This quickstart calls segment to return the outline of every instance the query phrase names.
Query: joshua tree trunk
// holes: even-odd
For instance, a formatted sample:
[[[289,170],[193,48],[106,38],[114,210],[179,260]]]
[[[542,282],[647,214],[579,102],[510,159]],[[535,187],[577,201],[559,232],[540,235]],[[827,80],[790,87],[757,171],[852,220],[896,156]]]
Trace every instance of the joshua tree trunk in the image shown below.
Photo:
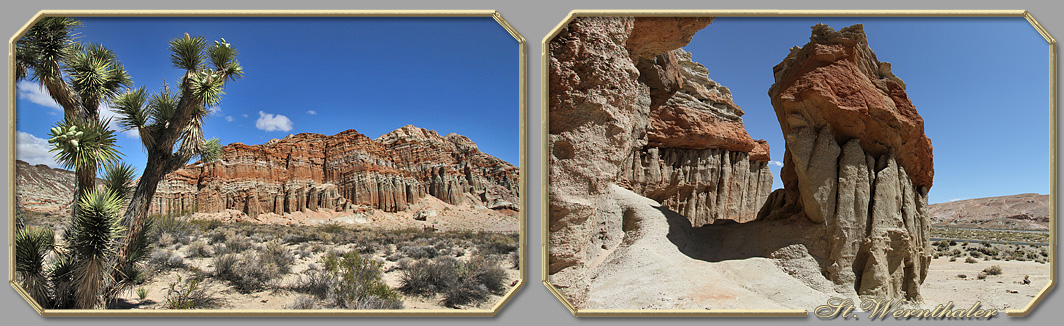
[[[119,265],[118,272],[123,274],[119,277],[128,275],[132,267],[130,263],[129,258],[136,249],[137,239],[141,234],[147,218],[158,183],[170,172],[177,169],[170,169],[170,162],[161,154],[154,152],[149,154],[148,163],[135,189],[128,206],[123,216],[122,222],[127,226],[128,230],[126,237],[122,241],[117,261]]]

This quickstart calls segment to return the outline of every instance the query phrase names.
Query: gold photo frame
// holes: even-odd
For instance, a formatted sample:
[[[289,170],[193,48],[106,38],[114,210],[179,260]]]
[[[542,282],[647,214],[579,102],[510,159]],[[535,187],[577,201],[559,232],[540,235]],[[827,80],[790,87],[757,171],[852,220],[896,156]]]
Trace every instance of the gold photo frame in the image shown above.
[[[527,232],[526,227],[527,149],[526,92],[526,40],[497,11],[491,10],[44,10],[32,17],[8,42],[9,56],[8,123],[10,139],[7,152],[10,166],[7,172],[10,177],[8,188],[10,196],[6,200],[8,204],[8,267],[9,283],[33,309],[43,316],[291,316],[495,316],[524,285],[527,277],[526,254]],[[518,120],[513,122],[518,128],[518,144],[513,144],[517,150],[515,171],[519,177],[509,186],[516,194],[516,204],[503,201],[498,205],[509,212],[510,223],[517,226],[515,246],[506,257],[517,256],[512,262],[516,279],[507,282],[505,291],[497,293],[493,303],[486,307],[475,306],[471,309],[445,309],[441,307],[428,309],[388,310],[348,310],[338,309],[316,310],[249,310],[229,309],[158,310],[68,309],[44,309],[16,280],[15,262],[16,204],[16,99],[20,97],[16,89],[16,43],[33,25],[44,17],[114,17],[118,18],[187,17],[255,17],[262,18],[285,17],[320,18],[391,18],[472,17],[488,18],[498,24],[516,43],[517,52],[512,58],[519,62],[512,62],[509,56],[505,61],[519,70],[516,74],[519,79],[512,84],[520,88],[514,94],[518,103],[512,103],[512,114],[518,114]],[[439,136],[432,130],[420,129],[425,133]],[[432,224],[431,232],[437,231],[436,224]],[[483,209],[492,210],[481,204]],[[342,261],[344,256],[336,256]],[[228,46],[222,38],[221,43]]]
[[[766,309],[677,310],[671,309],[650,309],[638,310],[601,308],[587,309],[574,305],[560,287],[551,282],[551,236],[552,228],[551,186],[552,136],[550,123],[552,76],[551,41],[564,31],[568,31],[570,24],[575,18],[609,17],[663,18],[668,17],[748,17],[755,18],[800,17],[845,17],[849,18],[872,17],[1013,17],[1025,19],[1048,44],[1049,56],[1049,143],[1050,147],[1049,158],[1050,167],[1049,180],[1049,221],[1048,234],[1049,280],[1025,306],[1003,310],[1004,315],[1015,317],[1028,316],[1055,285],[1057,266],[1055,259],[1057,251],[1057,172],[1057,88],[1056,42],[1029,12],[1021,10],[573,10],[542,40],[541,64],[542,138],[542,163],[543,184],[541,209],[545,215],[541,223],[542,235],[541,280],[546,288],[576,317],[667,316],[762,317],[808,317],[815,307],[794,310]],[[570,139],[566,139],[565,158],[580,157],[573,153]],[[600,26],[588,27],[582,25],[577,33],[595,34]],[[566,251],[565,261],[569,264],[579,255]],[[571,209],[581,209],[580,204],[558,209],[567,212]],[[573,57],[578,50],[566,50],[565,55]],[[574,80],[591,77],[575,74]],[[663,33],[675,36],[676,32],[671,29]],[[608,51],[600,48],[587,51]],[[565,122],[572,125],[564,127],[574,129],[572,122]],[[594,205],[591,199],[587,201],[586,205]],[[581,244],[567,244],[579,248]]]

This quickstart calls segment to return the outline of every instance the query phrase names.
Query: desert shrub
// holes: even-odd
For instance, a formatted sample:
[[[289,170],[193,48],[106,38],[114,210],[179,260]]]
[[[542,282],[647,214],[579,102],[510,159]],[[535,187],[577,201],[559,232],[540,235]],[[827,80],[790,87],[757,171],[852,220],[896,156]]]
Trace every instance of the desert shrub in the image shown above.
[[[948,260],[951,262],[955,262],[956,261],[956,257],[952,257]]]
[[[290,272],[291,265],[295,262],[295,258],[281,242],[275,240],[267,243],[263,247],[259,254],[261,262],[275,264],[279,269],[282,274],[286,274]]]
[[[225,224],[223,221],[215,219],[189,219],[188,222],[190,224],[197,227],[201,231],[205,231],[210,232]]]
[[[444,292],[444,297],[443,302],[445,306],[455,308],[460,306],[478,302],[482,302],[486,300],[488,296],[489,290],[482,284],[477,283],[473,278],[465,277],[450,285]]]
[[[234,254],[227,254],[217,258],[214,263],[215,267],[214,276],[227,281],[237,290],[244,293],[248,293],[264,289],[273,281],[287,273],[294,258],[288,253],[278,253],[267,250],[259,252],[250,253],[245,256]]]
[[[504,255],[519,249],[518,237],[516,234],[486,233],[486,239],[477,247],[482,254],[489,255],[495,254],[500,255]]]
[[[984,269],[983,272],[987,273],[989,275],[1001,275],[1003,271],[1000,265],[993,265],[989,267]]]
[[[978,262],[979,261],[972,257],[967,257],[965,261],[965,263],[968,263],[973,264]]]
[[[166,301],[166,307],[170,309],[197,309],[214,307],[220,304],[221,300],[215,297],[211,294],[201,278],[190,278],[187,282],[183,282],[179,275],[177,282],[169,283]]]
[[[979,243],[984,247],[986,247],[988,248],[992,246],[992,244],[986,241],[983,241]]]
[[[433,258],[439,255],[439,251],[435,247],[431,246],[407,245],[399,247],[399,251],[404,255],[413,259],[418,259]]]
[[[350,251],[339,255],[331,253],[322,258],[322,262],[325,271],[333,275],[336,281],[332,294],[334,303],[339,307],[349,309],[399,309],[403,307],[398,293],[382,281],[381,263],[363,257],[355,251]]]
[[[977,275],[977,279],[979,279],[981,280],[986,278],[987,277],[987,273],[984,271],[985,272],[981,272]]]
[[[456,307],[485,301],[491,293],[502,294],[507,288],[505,283],[506,275],[505,270],[499,266],[498,262],[480,257],[472,257],[466,262],[461,262],[449,256],[441,256],[434,259],[424,259],[413,262],[400,262],[402,269],[400,291],[413,295],[430,296],[441,292],[444,296],[443,304],[449,307]]]
[[[957,277],[963,279],[967,278],[967,275],[965,274],[958,274]]]
[[[249,238],[244,236],[239,235],[235,234],[227,235],[227,240],[226,238],[225,244],[229,251],[235,253],[239,253],[247,250],[251,248],[253,244]]]
[[[313,237],[306,234],[300,233],[295,233],[293,234],[288,234],[283,237],[282,241],[286,244],[298,244],[307,242],[313,240]]]
[[[979,251],[978,251],[973,250],[969,252],[969,254],[970,256],[976,258],[981,258],[983,254]]]
[[[301,275],[294,289],[297,291],[313,295],[321,299],[327,299],[336,285],[337,281],[336,277],[332,274],[319,269],[314,269],[312,268]]]
[[[356,302],[354,307],[351,309],[368,310],[381,310],[385,309],[390,310],[403,309],[404,307],[402,301],[395,299],[383,299],[380,297],[370,296]]]
[[[449,286],[457,282],[458,278],[458,261],[450,257],[442,257],[435,259],[425,259],[414,262],[403,268],[399,290],[407,294],[430,296],[436,293],[442,292]]]
[[[165,233],[160,235],[159,236],[156,241],[156,244],[160,247],[167,247],[173,244],[174,244],[175,240],[173,236],[169,233]]]
[[[468,275],[470,279],[476,280],[476,282],[483,285],[491,292],[497,294],[502,294],[506,289],[505,278],[506,280],[506,271],[495,261],[490,261],[479,256],[477,257],[472,257],[469,261],[462,265],[463,268]]]
[[[236,271],[235,268],[240,261],[240,256],[235,254],[225,254],[218,257],[214,259],[214,269],[215,267],[214,275],[221,278],[226,279],[227,276],[235,275]]]
[[[232,232],[227,230],[219,229],[215,229],[208,234],[208,239],[210,244],[214,245],[224,243]]]
[[[1038,253],[1032,252],[1027,252],[1026,255],[1027,259],[1031,260],[1035,260],[1040,258]]]
[[[178,243],[185,245],[191,242],[193,236],[201,231],[198,227],[190,223],[187,218],[173,215],[151,215],[149,223],[153,226],[149,234],[149,238],[154,239],[158,239],[164,234],[169,234],[173,239],[174,244]]]
[[[162,249],[154,249],[149,257],[149,263],[158,268],[165,269],[184,267],[184,258],[170,250]]]
[[[146,299],[148,294],[148,290],[146,288],[142,287],[139,287],[136,292],[138,297],[138,299],[142,301]]]
[[[202,240],[198,240],[189,244],[185,249],[188,257],[192,258],[199,257],[210,257],[214,255],[214,250],[206,241]]]
[[[318,309],[317,300],[312,296],[299,296],[284,306],[285,309],[299,310],[303,310]]]

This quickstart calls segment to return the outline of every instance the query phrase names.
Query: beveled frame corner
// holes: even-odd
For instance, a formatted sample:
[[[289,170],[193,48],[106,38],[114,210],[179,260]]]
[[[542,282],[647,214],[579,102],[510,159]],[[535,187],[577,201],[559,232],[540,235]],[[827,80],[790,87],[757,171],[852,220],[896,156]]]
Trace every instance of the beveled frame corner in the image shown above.
[[[9,194],[5,200],[9,217],[7,223],[8,281],[12,288],[40,315],[45,317],[60,316],[221,316],[367,316],[409,317],[424,316],[467,317],[491,317],[498,314],[527,282],[527,207],[527,162],[527,41],[497,10],[43,10],[38,12],[9,39],[7,62],[9,72],[6,77],[8,84],[7,122],[9,139],[6,153],[9,164],[7,172],[11,177],[7,185]],[[519,229],[518,233],[519,275],[517,282],[491,308],[462,310],[442,309],[394,310],[257,310],[242,309],[142,310],[44,309],[16,282],[14,261],[15,199],[16,126],[15,122],[16,110],[15,44],[39,19],[56,16],[95,17],[490,17],[518,43],[518,77],[519,151]]]

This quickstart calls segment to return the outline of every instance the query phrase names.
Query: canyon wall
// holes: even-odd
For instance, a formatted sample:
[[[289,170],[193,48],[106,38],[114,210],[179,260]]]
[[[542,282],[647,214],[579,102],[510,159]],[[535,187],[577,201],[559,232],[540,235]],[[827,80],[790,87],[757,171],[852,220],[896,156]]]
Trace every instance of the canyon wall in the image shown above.
[[[627,213],[617,201],[614,184],[656,200],[667,208],[685,214],[692,225],[701,226],[722,219],[745,221],[754,220],[761,201],[768,196],[772,178],[767,166],[769,148],[765,142],[752,140],[742,126],[742,110],[732,102],[730,91],[709,79],[706,68],[691,61],[691,55],[679,49],[688,43],[696,32],[712,22],[712,18],[596,17],[577,17],[549,42],[548,92],[549,118],[549,271],[551,283],[575,305],[582,306],[586,303],[591,270],[610,254],[623,239]]]
[[[806,218],[824,228],[826,243],[822,251],[811,250],[839,292],[920,300],[919,287],[926,276],[931,257],[927,195],[933,179],[932,146],[924,131],[923,121],[906,95],[904,82],[893,74],[888,63],[878,61],[869,46],[862,25],[855,25],[836,31],[823,24],[813,27],[811,41],[801,48],[795,47],[783,61],[773,69],[776,83],[768,90],[787,144],[781,178],[785,187],[773,194],[760,215],[763,219]]]
[[[220,160],[210,163],[197,162],[170,174],[160,184],[151,206],[151,214],[215,213],[227,210],[237,210],[252,218],[267,213],[282,215],[295,212],[332,211],[350,211],[358,209],[378,209],[390,212],[403,210],[426,195],[431,195],[451,204],[471,202],[491,207],[519,202],[518,171],[517,167],[480,151],[468,138],[455,134],[440,137],[436,132],[408,125],[372,140],[352,129],[332,136],[309,133],[296,134],[259,145],[231,144],[224,147]]]
[[[681,77],[675,92],[659,105],[652,104],[646,134],[647,144],[635,152],[623,163],[622,180],[634,192],[655,200],[664,206],[687,217],[694,227],[711,224],[718,220],[752,221],[771,191],[772,175],[768,167],[769,147],[765,140],[753,140],[746,131],[741,117],[744,113],[732,100],[732,95],[727,88],[709,78],[707,68],[691,59],[691,54],[679,48],[657,57],[656,66],[679,71]],[[640,75],[651,75],[643,68]],[[650,87],[653,100],[655,87]]]

